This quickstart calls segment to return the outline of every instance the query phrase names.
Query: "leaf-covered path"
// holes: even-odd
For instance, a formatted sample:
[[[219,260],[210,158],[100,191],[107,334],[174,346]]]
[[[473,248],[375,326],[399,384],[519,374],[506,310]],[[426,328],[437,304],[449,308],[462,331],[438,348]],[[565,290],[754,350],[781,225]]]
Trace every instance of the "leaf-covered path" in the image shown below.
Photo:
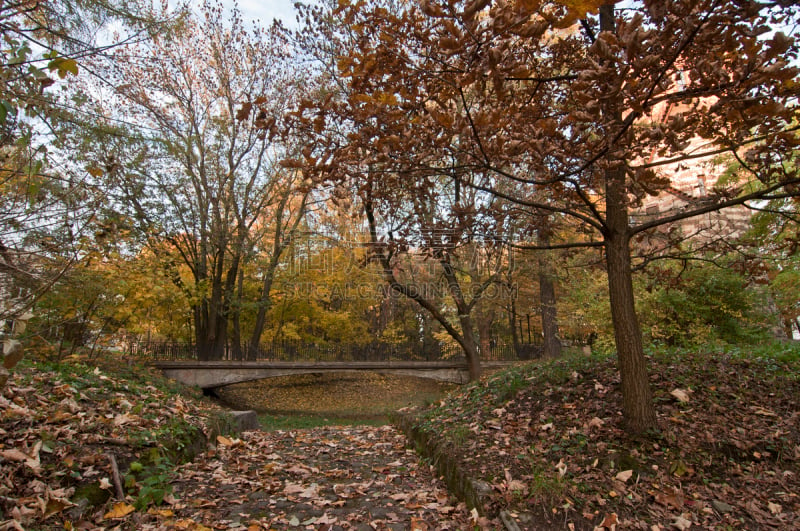
[[[377,427],[332,427],[280,432],[246,432],[238,439],[218,438],[216,447],[181,468],[175,485],[175,497],[170,508],[150,512],[140,524],[145,529],[200,529],[204,526],[215,529],[285,529],[289,528],[370,530],[377,529],[407,530],[468,529],[473,518],[466,507],[450,497],[442,483],[407,445],[405,437],[390,426]]]

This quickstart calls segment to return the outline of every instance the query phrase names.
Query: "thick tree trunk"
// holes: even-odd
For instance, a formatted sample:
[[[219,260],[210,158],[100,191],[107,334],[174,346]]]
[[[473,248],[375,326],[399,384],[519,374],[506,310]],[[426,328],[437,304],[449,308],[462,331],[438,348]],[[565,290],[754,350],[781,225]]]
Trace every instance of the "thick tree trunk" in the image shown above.
[[[629,243],[626,236],[620,235],[609,239],[607,243],[607,263],[610,301],[621,380],[623,403],[623,412],[627,429],[635,434],[657,428],[656,417],[647,369],[647,362],[643,352],[642,336],[635,309],[631,268]]]
[[[196,347],[199,361],[211,361],[224,359],[227,337],[227,317],[220,313],[219,300],[215,305],[206,299],[193,309],[195,328]]]
[[[473,323],[471,317],[467,314],[465,315],[459,315],[459,321],[462,333],[461,336],[462,340],[461,345],[465,353],[468,367],[470,381],[475,381],[479,379],[481,374],[480,355],[478,348],[478,344],[475,337]]]
[[[656,414],[647,369],[647,362],[644,355],[641,331],[636,312],[632,278],[628,205],[629,198],[626,183],[626,168],[622,161],[608,159],[605,176],[606,212],[605,245],[610,302],[621,381],[624,420],[628,431],[635,434],[657,429]],[[600,31],[615,32],[614,4],[606,4],[600,7]],[[618,103],[613,98],[606,102],[608,116],[619,126],[622,121]]]
[[[625,175],[624,168],[620,167],[608,171],[607,180],[607,221],[610,231],[606,237],[606,256],[610,303],[620,372],[623,403],[623,414],[627,428],[630,432],[638,433],[657,428],[656,417],[647,369],[647,362],[644,355],[641,331],[636,312],[632,278],[630,243],[628,232],[628,215],[624,184]]]

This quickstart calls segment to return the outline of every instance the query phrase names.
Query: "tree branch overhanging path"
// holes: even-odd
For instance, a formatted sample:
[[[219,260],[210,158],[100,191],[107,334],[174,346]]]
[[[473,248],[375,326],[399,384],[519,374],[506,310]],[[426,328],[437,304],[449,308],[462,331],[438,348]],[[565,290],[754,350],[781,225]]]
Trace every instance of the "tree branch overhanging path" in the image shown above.
[[[341,29],[319,24],[309,30],[330,45],[326,72],[336,71],[336,87],[318,101],[307,101],[294,113],[295,123],[314,142],[294,164],[316,178],[341,182],[364,179],[368,168],[381,168],[381,191],[388,195],[413,192],[429,201],[438,201],[436,188],[417,184],[446,175],[490,198],[472,207],[484,211],[521,209],[564,229],[540,248],[603,245],[623,395],[623,413],[630,432],[641,433],[657,427],[632,289],[632,236],[702,214],[779,197],[798,197],[800,178],[793,163],[797,147],[798,47],[795,36],[772,28],[796,28],[798,7],[752,1],[636,2],[624,9],[603,1],[503,3],[430,0],[419,5],[399,5],[388,1],[340,3],[317,21],[338,19]],[[710,160],[730,169],[736,177],[718,180],[711,195],[677,213],[664,214],[641,224],[633,223],[629,214],[647,197],[662,194],[670,187],[669,174],[678,164]]]

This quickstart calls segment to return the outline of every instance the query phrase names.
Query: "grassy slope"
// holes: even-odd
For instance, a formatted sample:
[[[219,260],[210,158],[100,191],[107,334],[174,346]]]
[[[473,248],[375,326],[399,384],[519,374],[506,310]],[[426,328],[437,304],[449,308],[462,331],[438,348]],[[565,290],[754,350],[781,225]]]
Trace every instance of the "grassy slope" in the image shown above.
[[[169,494],[170,475],[175,463],[189,456],[194,445],[204,450],[203,433],[219,410],[192,391],[167,380],[153,370],[116,358],[89,360],[74,359],[58,364],[25,360],[16,368],[0,399],[0,522],[13,528],[16,524],[35,529],[114,525],[114,519],[104,517],[113,508],[111,455],[118,464],[128,503],[143,508]]]
[[[800,416],[797,405],[800,394],[800,348],[789,351],[767,353],[741,352],[661,352],[650,355],[651,377],[659,414],[660,432],[645,438],[631,439],[622,429],[619,379],[612,357],[572,357],[552,362],[533,364],[496,374],[416,414],[416,426],[445,438],[452,453],[472,477],[492,485],[492,510],[509,510],[523,529],[575,528],[592,530],[596,526],[650,529],[688,529],[691,525],[717,529],[800,528],[800,445]]]

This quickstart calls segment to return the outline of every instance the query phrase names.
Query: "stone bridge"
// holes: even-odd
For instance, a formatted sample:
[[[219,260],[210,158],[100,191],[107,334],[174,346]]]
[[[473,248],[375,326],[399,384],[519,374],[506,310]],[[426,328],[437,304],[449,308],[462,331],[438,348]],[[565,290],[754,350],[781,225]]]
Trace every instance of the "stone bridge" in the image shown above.
[[[465,359],[439,361],[208,361],[204,362],[191,360],[181,361],[151,361],[151,365],[161,370],[167,377],[191,386],[197,386],[203,389],[212,389],[236,383],[298,374],[355,371],[369,371],[385,374],[411,376],[461,384],[468,382],[468,372]],[[519,362],[507,361],[481,361],[481,368],[487,372],[511,365]]]

